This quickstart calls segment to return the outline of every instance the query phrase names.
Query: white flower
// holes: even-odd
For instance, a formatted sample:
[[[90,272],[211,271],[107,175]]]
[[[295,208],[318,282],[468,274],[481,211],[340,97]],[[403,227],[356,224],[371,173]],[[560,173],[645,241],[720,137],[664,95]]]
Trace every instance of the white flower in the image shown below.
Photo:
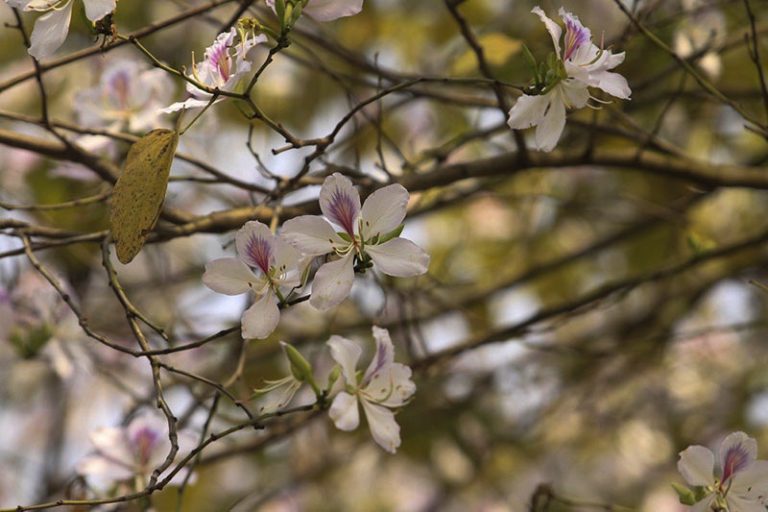
[[[360,346],[351,340],[335,335],[328,341],[333,359],[340,365],[344,381],[345,388],[335,396],[329,411],[329,416],[339,430],[352,431],[359,426],[359,402],[365,413],[371,433],[376,443],[392,454],[400,445],[400,429],[391,410],[405,405],[415,392],[416,388],[411,379],[411,370],[408,366],[394,362],[394,349],[388,331],[374,326],[373,333],[376,343],[376,352],[364,374],[358,378],[356,367],[362,352]]]
[[[132,481],[138,476],[145,485],[153,471],[163,463],[170,449],[170,442],[168,436],[168,425],[166,419],[156,414],[146,411],[137,415],[126,427],[105,427],[92,432],[90,436],[96,452],[83,458],[76,466],[77,473],[87,478],[89,484],[100,490],[108,490],[115,482]],[[197,443],[197,436],[191,431],[183,429],[177,432],[179,449],[176,460],[187,455]],[[175,475],[171,483],[182,483],[185,473],[181,471]]]
[[[160,69],[148,69],[145,63],[129,59],[117,59],[109,62],[102,72],[98,85],[79,91],[75,97],[75,110],[80,122],[90,127],[105,127],[115,130],[127,130],[135,133],[144,132],[159,125],[159,109],[170,100],[174,88],[173,83],[167,73]]]
[[[289,290],[300,283],[300,274],[298,269],[299,255],[295,249],[271,233],[267,226],[257,221],[248,221],[236,234],[236,247],[239,258],[224,258],[215,260],[208,263],[202,279],[205,285],[217,292],[228,295],[237,295],[252,291],[256,297],[254,303],[242,314],[242,336],[247,339],[253,338],[262,339],[270,335],[277,326],[280,316],[278,304],[283,298],[282,294],[285,289]]]
[[[190,77],[210,88],[230,92],[235,92],[252,69],[252,64],[249,59],[248,54],[253,47],[268,40],[263,34],[257,35],[253,33],[236,43],[237,34],[245,34],[234,27],[228,32],[219,34],[213,44],[205,50],[203,61],[192,65],[193,72]],[[196,87],[192,84],[187,82],[186,86],[187,92],[193,97],[183,102],[177,102],[162,110],[163,113],[170,113],[183,109],[204,107],[210,103],[211,94]],[[224,98],[218,98],[217,102]]]
[[[5,0],[10,6],[28,11],[46,12],[35,23],[31,38],[31,45],[28,53],[37,59],[41,59],[52,55],[63,43],[67,35],[72,14],[73,0]],[[117,0],[82,0],[85,8],[85,14],[90,21],[96,22],[115,10]]]
[[[338,234],[326,220],[319,216],[301,216],[288,221],[283,225],[282,236],[306,255],[315,256],[330,254],[338,255],[339,259],[324,264],[315,275],[310,303],[319,309],[328,309],[337,305],[349,295],[354,278],[354,259],[366,263],[372,261],[379,270],[388,275],[398,277],[410,277],[426,273],[430,256],[411,241],[394,235],[405,217],[409,195],[406,189],[398,184],[389,185],[376,191],[368,197],[361,208],[359,194],[349,179],[340,174],[336,173],[324,180],[319,199],[321,211],[328,220],[343,230]]]
[[[709,512],[713,510],[726,510],[730,512],[765,512],[764,498],[768,489],[768,461],[757,460],[757,442],[742,432],[736,432],[727,436],[720,445],[720,456],[717,469],[715,465],[715,456],[711,450],[702,446],[691,446],[679,454],[678,469],[689,485],[703,487],[707,493],[706,497],[693,505],[692,510],[696,512]]]
[[[535,143],[538,150],[551,151],[557,143],[564,128],[567,108],[583,108],[590,100],[589,87],[596,87],[615,97],[628,99],[631,92],[625,77],[609,71],[623,62],[625,53],[614,54],[609,50],[602,50],[592,43],[590,30],[582,25],[578,18],[561,8],[559,13],[565,23],[566,28],[562,52],[560,47],[561,27],[545,15],[538,6],[531,11],[538,15],[546,27],[552,38],[560,69],[552,71],[555,77],[551,83],[545,84],[540,94],[533,95],[523,94],[509,112],[508,125],[514,129],[523,129],[536,126]]]
[[[309,0],[302,11],[317,21],[326,22],[334,20],[343,17],[352,16],[361,12],[364,0]],[[265,0],[268,6],[275,10],[275,0]]]

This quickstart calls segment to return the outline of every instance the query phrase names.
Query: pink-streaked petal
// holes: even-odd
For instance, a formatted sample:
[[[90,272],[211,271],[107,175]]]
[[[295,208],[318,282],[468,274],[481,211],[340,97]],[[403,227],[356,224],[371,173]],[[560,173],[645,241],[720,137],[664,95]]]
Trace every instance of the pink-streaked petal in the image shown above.
[[[317,21],[324,22],[332,21],[342,17],[352,16],[358,14],[363,9],[363,0],[310,0],[306,6],[303,12],[307,14]]]
[[[390,453],[395,453],[401,443],[400,436],[400,428],[395,420],[393,412],[386,408],[362,400],[362,405],[365,412],[370,431],[375,442],[385,450]]]
[[[209,288],[219,293],[227,295],[238,295],[247,292],[254,284],[259,283],[259,278],[251,271],[247,265],[238,259],[234,258],[220,258],[212,261],[206,264],[205,271],[202,277],[202,282]]]
[[[388,275],[396,277],[411,277],[427,273],[430,257],[426,252],[410,240],[398,237],[379,245],[371,246],[366,246],[366,253],[370,256],[378,270]]]
[[[591,31],[580,22],[579,18],[561,7],[559,13],[565,24],[566,28],[566,32],[564,41],[563,56],[563,60],[567,60],[580,48],[591,41]]]
[[[353,254],[351,253],[338,260],[326,263],[316,272],[312,286],[312,291],[309,303],[314,307],[321,310],[326,310],[335,307],[347,298],[353,285],[354,277]]]
[[[357,221],[361,209],[359,193],[348,178],[339,173],[336,173],[326,178],[321,188],[319,199],[320,208],[325,217],[351,235],[355,234]]]
[[[135,459],[144,470],[152,470],[151,461],[158,459],[163,460],[170,446],[170,442],[168,438],[168,427],[166,417],[146,411],[134,418],[126,429],[127,437]]]
[[[558,95],[562,93],[556,89],[549,94],[555,94],[542,121],[537,127],[535,134],[535,146],[541,151],[549,152],[555,148],[565,126],[566,110],[562,100]]]
[[[329,416],[339,430],[346,431],[351,431],[356,429],[359,425],[359,416],[358,401],[356,397],[344,392],[340,392],[334,399],[329,410]]]
[[[356,370],[357,364],[362,354],[362,349],[358,344],[346,338],[334,334],[327,342],[330,348],[331,356],[340,366],[345,380],[348,385],[357,387]]]
[[[273,292],[269,291],[261,297],[249,308],[244,313],[241,320],[242,324],[242,335],[244,339],[263,339],[268,337],[275,329],[279,323],[280,315],[278,301]]]
[[[43,15],[36,20],[33,31],[30,38],[31,44],[28,53],[39,60],[50,56],[62,45],[66,38],[68,33],[72,10],[72,2],[70,1],[61,9],[52,10]]]
[[[677,465],[679,471],[688,484],[695,486],[704,486],[711,485],[714,480],[714,467],[715,461],[713,452],[704,446],[695,445],[687,448],[679,454],[679,459]]]
[[[559,41],[562,33],[562,29],[556,22],[549,18],[539,6],[535,6],[531,12],[537,15],[544,24],[552,39],[556,54],[559,60],[561,58]]]
[[[299,250],[308,255],[316,256],[334,252],[334,246],[341,245],[348,245],[348,243],[343,241],[328,222],[320,216],[308,215],[304,215],[289,220],[284,223],[281,232],[281,236]]]
[[[394,361],[394,347],[388,330],[373,325],[372,331],[376,344],[376,351],[363,377],[363,382],[366,383],[370,381],[374,374],[391,365]]]
[[[377,190],[367,197],[362,207],[360,216],[363,233],[367,239],[380,234],[387,234],[402,224],[406,214],[409,197],[409,193],[402,185],[393,184]]]
[[[236,233],[236,243],[237,253],[244,262],[254,268],[260,269],[264,274],[268,274],[270,267],[274,265],[275,260],[274,247],[276,238],[265,224],[257,221],[249,221]]]
[[[737,473],[745,469],[755,461],[757,457],[757,444],[755,439],[748,436],[743,432],[735,432],[728,435],[722,442],[720,446],[719,457],[720,466],[722,470],[722,479],[724,482]]]
[[[84,0],[86,16],[88,19],[94,22],[101,19],[108,14],[114,11],[116,7],[116,0]]]
[[[535,95],[537,96],[522,95],[516,102],[510,110],[507,123],[511,129],[525,129],[539,124],[543,118],[550,100],[548,95]]]

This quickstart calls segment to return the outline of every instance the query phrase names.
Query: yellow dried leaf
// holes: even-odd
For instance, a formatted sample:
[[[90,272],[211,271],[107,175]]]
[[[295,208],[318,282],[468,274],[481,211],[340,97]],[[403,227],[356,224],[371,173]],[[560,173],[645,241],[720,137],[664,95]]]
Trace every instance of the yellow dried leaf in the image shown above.
[[[156,128],[139,139],[130,149],[127,155],[123,170],[114,187],[111,203],[110,226],[119,261],[125,264],[129,263],[140,251],[157,220],[161,211],[167,188],[170,170],[179,137],[176,131]]]

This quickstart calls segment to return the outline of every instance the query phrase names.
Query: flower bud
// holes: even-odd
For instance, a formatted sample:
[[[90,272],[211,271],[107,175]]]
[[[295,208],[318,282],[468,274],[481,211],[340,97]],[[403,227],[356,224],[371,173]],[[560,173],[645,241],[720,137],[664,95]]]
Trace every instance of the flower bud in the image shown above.
[[[313,378],[313,372],[310,363],[301,355],[299,351],[289,344],[281,341],[280,343],[286,356],[290,363],[291,372],[296,379],[301,382],[311,382]]]

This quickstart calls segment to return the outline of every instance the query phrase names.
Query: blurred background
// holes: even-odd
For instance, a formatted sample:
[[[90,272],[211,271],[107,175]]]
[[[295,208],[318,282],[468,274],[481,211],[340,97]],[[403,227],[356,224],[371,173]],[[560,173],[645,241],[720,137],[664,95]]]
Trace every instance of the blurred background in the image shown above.
[[[476,59],[443,1],[366,0],[362,14],[322,24],[304,18],[258,83],[253,97],[266,113],[300,138],[324,137],[359,102],[394,84],[415,77],[446,78],[415,84],[360,109],[295,190],[270,201],[291,211],[311,208],[323,176],[341,170],[370,192],[390,177],[412,186],[410,211],[403,234],[432,254],[429,274],[413,280],[367,274],[357,279],[350,299],[327,315],[303,303],[287,309],[270,339],[243,343],[237,329],[197,348],[161,357],[165,363],[228,386],[229,393],[247,403],[254,389],[287,373],[278,340],[290,341],[322,372],[332,365],[324,344],[333,333],[359,340],[371,354],[371,324],[390,328],[399,361],[412,365],[418,393],[398,415],[403,443],[394,457],[375,446],[365,425],[350,433],[336,431],[325,413],[289,415],[259,433],[248,429],[212,444],[200,458],[195,482],[152,496],[156,511],[293,510],[415,511],[636,510],[659,512],[683,510],[670,484],[684,482],[676,470],[677,454],[691,443],[715,447],[728,432],[744,430],[768,450],[768,315],[767,140],[736,111],[711,95],[666,52],[637,30],[612,0],[563,1],[591,30],[595,43],[627,55],[616,71],[628,78],[633,98],[571,113],[551,166],[499,164],[469,179],[458,179],[454,165],[513,155],[517,149],[491,82],[483,79]],[[0,508],[83,495],[74,465],[92,450],[89,431],[125,423],[137,411],[155,406],[149,362],[107,348],[88,338],[59,294],[25,257],[18,225],[36,226],[37,256],[77,303],[90,328],[120,345],[136,348],[124,311],[109,288],[98,244],[75,237],[107,229],[107,184],[88,168],[6,144],[0,150]],[[44,74],[51,118],[90,151],[119,165],[133,136],[175,123],[172,115],[136,116],[186,98],[181,79],[153,72],[145,56],[126,45],[54,68]],[[312,148],[284,150],[285,140],[257,121],[249,123],[234,100],[212,106],[181,139],[165,204],[200,217],[266,203],[258,187],[273,188],[277,177],[296,176]],[[157,231],[169,235],[147,246],[132,264],[114,266],[129,298],[179,346],[237,326],[247,297],[216,295],[199,281],[206,261],[234,254],[234,226],[180,236],[162,219]],[[761,56],[767,55],[768,3],[752,0],[753,27],[742,0],[623,1],[626,8],[709,84],[765,123],[764,94],[744,34],[757,34]],[[467,0],[460,7],[510,105],[530,78],[522,44],[543,61],[553,43],[527,0]],[[17,29],[0,29],[0,130],[48,141],[55,140],[40,124],[40,96],[34,78],[8,85],[33,68]],[[154,56],[178,69],[190,69],[240,6],[231,2],[141,39]],[[165,371],[166,399],[183,424],[199,433],[209,416],[213,389],[199,381]],[[206,4],[201,0],[121,1],[113,20],[122,35]],[[77,2],[68,39],[53,60],[99,44]],[[209,427],[220,430],[245,420],[239,408],[222,398]],[[258,1],[247,14],[275,28],[274,15]],[[53,210],[25,206],[58,204],[85,197],[96,200]],[[554,19],[560,2],[541,1],[540,6]],[[16,23],[10,6],[2,4],[0,21]],[[201,168],[201,162],[235,180],[228,181]],[[123,79],[123,96],[109,88]],[[28,31],[36,15],[22,15]],[[169,343],[154,335],[153,347]]]

